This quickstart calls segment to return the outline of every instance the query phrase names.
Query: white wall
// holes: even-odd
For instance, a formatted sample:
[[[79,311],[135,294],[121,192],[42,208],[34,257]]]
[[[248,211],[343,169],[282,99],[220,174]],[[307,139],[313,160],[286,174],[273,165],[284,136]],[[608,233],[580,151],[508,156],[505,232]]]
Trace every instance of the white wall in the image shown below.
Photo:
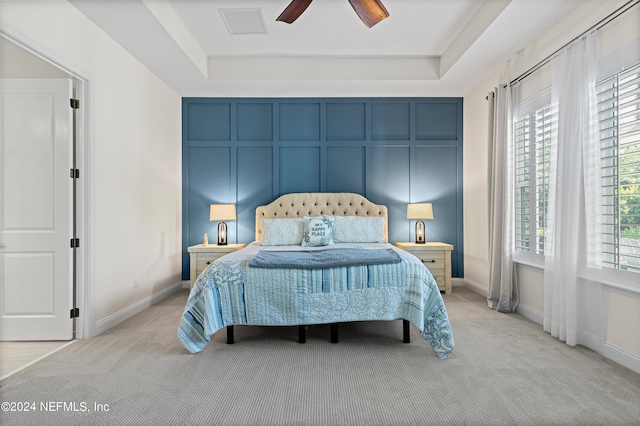
[[[594,0],[588,0],[520,53],[484,82],[475,88],[464,97],[464,175],[465,282],[482,294],[487,292],[489,283],[488,244],[488,157],[489,153],[488,136],[488,107],[485,97],[495,87],[517,77],[594,25],[626,2],[625,0],[603,2]],[[606,356],[635,370],[640,371],[640,292],[624,290],[604,286]],[[611,52],[623,46],[630,52],[633,61],[638,50],[628,49],[629,45],[637,45],[640,40],[640,6],[636,5],[633,9],[613,23],[606,26],[599,32],[601,58],[607,62]],[[543,310],[543,270],[537,267],[519,264],[516,271],[520,290],[520,305],[519,312],[536,321],[541,322]],[[526,79],[541,88],[548,87],[550,81],[548,69],[542,69]]]
[[[69,78],[70,76],[65,72],[13,43],[6,40],[0,37],[0,78]]]
[[[177,94],[65,0],[42,0],[23,2],[0,2],[0,28],[42,53],[63,64],[89,80],[88,128],[86,146],[87,170],[83,170],[81,176],[88,183],[86,205],[88,224],[85,244],[89,244],[88,269],[83,277],[95,302],[95,322],[99,323],[113,317],[135,305],[150,300],[151,296],[181,282],[181,97]],[[134,278],[138,278],[138,287],[134,289]]]
[[[488,144],[488,106],[486,98],[487,94],[497,86],[500,73],[499,70],[463,98],[463,108],[464,125],[463,134],[464,145],[463,156],[464,252],[464,274],[465,280],[479,287],[479,291],[488,289],[489,274],[489,163],[490,148]]]

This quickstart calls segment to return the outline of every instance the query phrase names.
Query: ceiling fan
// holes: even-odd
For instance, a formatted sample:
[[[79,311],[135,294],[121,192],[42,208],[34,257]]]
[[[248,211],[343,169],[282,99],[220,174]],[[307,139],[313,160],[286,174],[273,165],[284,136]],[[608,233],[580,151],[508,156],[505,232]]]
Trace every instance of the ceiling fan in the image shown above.
[[[365,25],[370,28],[389,16],[389,14],[380,0],[348,0],[353,8]],[[312,1],[313,0],[292,0],[291,2],[276,20],[291,24],[305,11]]]

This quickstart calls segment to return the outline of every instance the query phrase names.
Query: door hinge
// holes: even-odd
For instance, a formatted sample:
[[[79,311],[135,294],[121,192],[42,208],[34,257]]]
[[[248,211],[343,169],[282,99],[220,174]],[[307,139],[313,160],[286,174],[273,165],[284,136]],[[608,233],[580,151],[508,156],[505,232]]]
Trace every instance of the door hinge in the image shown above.
[[[80,312],[79,308],[72,308],[70,311],[70,318],[78,318],[80,314]]]
[[[79,238],[72,238],[70,241],[70,247],[73,248],[79,248],[80,246],[80,242]]]
[[[72,179],[75,178],[79,178],[80,175],[79,170],[80,169],[70,169],[70,176]]]
[[[73,109],[79,109],[79,100],[77,99],[70,99],[70,107]]]

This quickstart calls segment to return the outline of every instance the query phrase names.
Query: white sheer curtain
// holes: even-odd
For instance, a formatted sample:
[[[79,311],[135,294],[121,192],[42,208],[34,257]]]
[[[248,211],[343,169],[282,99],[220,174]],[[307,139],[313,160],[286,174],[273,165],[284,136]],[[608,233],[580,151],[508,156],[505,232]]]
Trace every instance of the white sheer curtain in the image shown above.
[[[594,32],[569,45],[552,60],[552,103],[557,105],[558,120],[557,129],[551,143],[549,185],[545,251],[544,290],[544,330],[570,345],[580,344],[602,353],[604,348],[603,311],[602,287],[589,279],[589,270],[599,265],[601,219],[600,154],[595,86],[598,63],[598,35]]]
[[[512,96],[518,91],[512,90],[511,85],[496,88],[495,92],[489,93],[489,138],[491,150],[490,154],[489,211],[489,245],[490,267],[490,285],[488,297],[488,306],[492,309],[502,312],[513,312],[518,304],[519,298],[512,258],[513,245],[514,193],[513,140],[512,136],[513,122],[513,112],[517,103]]]

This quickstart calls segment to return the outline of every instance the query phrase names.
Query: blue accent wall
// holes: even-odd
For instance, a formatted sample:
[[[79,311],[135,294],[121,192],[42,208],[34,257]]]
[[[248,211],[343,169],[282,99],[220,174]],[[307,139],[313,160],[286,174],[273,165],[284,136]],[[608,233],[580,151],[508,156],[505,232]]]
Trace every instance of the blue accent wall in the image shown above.
[[[189,246],[202,243],[203,233],[209,233],[209,241],[216,242],[217,224],[209,222],[209,205],[213,203],[235,203],[238,221],[228,223],[229,242],[249,243],[255,239],[255,207],[269,203],[282,194],[294,192],[352,192],[362,194],[374,203],[387,205],[389,212],[389,242],[414,241],[414,221],[406,220],[406,205],[410,202],[433,202],[434,220],[425,221],[427,240],[453,244],[452,276],[463,277],[462,130],[462,98],[285,98],[281,99],[221,98],[183,98],[182,140],[183,170],[183,280],[189,279]]]

